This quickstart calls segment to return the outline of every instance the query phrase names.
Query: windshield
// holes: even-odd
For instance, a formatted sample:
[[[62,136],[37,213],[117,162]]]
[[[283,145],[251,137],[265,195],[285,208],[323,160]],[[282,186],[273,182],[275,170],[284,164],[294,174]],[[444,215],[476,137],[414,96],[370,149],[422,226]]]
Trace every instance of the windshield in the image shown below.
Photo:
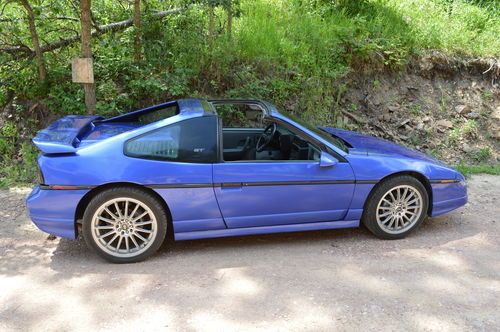
[[[319,127],[314,126],[299,118],[289,113],[284,111],[279,112],[302,126],[313,132],[325,140],[334,145],[338,148],[345,152],[348,152],[347,146],[343,140],[330,134]]]

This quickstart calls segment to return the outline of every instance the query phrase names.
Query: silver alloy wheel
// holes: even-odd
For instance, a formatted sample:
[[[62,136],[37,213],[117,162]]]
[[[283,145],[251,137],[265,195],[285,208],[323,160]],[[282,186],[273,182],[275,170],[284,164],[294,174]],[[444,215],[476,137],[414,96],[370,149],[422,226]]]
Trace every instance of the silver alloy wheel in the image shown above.
[[[157,220],[153,212],[147,205],[140,201],[132,198],[122,197],[110,200],[101,205],[94,214],[92,219],[91,230],[93,239],[100,249],[109,254],[116,257],[133,257],[139,255],[147,250],[153,243],[157,235],[158,229]]]
[[[400,185],[392,188],[383,195],[377,206],[376,215],[376,219],[379,226],[386,232],[392,234],[399,234],[404,232],[411,228],[419,219],[423,210],[423,201],[420,192],[412,186],[408,185]]]

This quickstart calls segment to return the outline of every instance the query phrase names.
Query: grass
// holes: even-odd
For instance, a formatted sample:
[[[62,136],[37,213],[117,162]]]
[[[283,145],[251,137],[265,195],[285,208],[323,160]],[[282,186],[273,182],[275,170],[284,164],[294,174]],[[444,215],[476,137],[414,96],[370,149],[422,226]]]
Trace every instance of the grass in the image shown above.
[[[465,176],[468,177],[473,174],[481,174],[500,175],[500,164],[496,164],[490,165],[491,164],[471,165],[467,165],[461,164],[454,167]]]

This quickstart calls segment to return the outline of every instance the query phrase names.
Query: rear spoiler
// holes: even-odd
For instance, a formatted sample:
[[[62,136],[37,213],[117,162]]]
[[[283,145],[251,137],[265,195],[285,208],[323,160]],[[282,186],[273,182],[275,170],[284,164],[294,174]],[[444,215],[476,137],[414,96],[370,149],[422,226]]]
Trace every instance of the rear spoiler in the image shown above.
[[[45,154],[51,154],[74,153],[78,145],[83,134],[87,132],[93,126],[92,122],[94,121],[103,119],[103,117],[92,115],[69,115],[58,120],[39,132],[33,139],[33,143]]]

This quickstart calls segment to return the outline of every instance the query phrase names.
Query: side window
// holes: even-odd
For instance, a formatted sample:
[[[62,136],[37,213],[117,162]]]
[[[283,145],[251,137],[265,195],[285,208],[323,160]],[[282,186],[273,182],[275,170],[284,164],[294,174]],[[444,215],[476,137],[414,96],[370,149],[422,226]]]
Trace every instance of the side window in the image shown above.
[[[227,104],[225,105],[217,105],[216,110],[221,119],[224,128],[264,128],[263,119],[263,113],[262,109],[253,105],[243,104]]]
[[[217,161],[217,117],[213,116],[206,116],[186,120],[158,129],[127,141],[125,145],[125,154],[132,157],[180,162],[201,163],[209,163]]]

